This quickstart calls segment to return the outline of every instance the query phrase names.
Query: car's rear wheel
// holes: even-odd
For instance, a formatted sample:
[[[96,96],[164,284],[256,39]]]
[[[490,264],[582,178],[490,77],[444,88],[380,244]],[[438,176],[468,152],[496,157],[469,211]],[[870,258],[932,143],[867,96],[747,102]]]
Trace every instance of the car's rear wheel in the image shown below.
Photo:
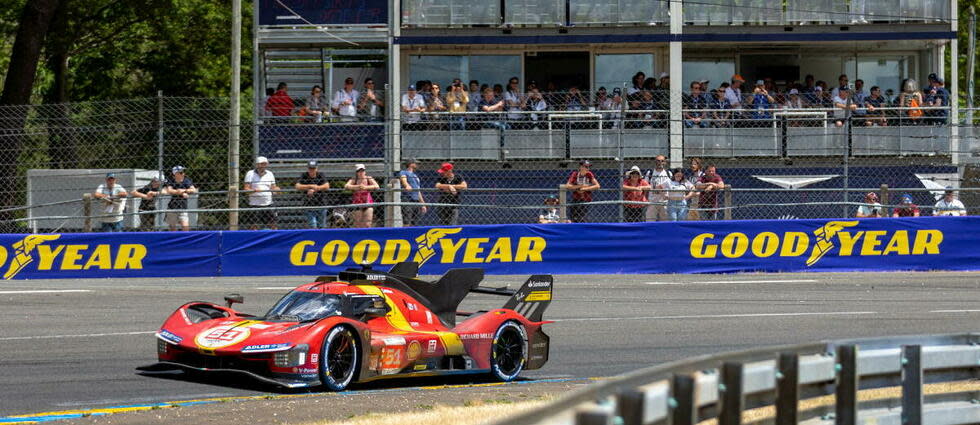
[[[348,385],[354,381],[358,372],[360,360],[360,347],[357,336],[353,330],[346,326],[338,326],[331,329],[327,334],[322,345],[320,368],[321,381],[326,388],[333,391],[340,391],[346,389]]]
[[[491,375],[498,380],[506,382],[516,379],[525,366],[528,353],[527,337],[525,329],[520,323],[513,321],[507,321],[498,328],[492,341],[490,362],[491,368]]]

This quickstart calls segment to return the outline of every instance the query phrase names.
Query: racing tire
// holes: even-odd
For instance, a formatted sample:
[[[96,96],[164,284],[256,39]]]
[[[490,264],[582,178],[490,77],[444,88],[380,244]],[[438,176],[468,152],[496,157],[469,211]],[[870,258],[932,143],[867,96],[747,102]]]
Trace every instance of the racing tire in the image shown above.
[[[324,338],[320,354],[321,360],[319,368],[320,379],[325,388],[332,391],[342,391],[350,384],[356,380],[360,365],[361,350],[357,335],[352,329],[346,326],[336,326],[330,330]]]
[[[515,321],[507,321],[500,325],[495,333],[491,344],[490,357],[490,372],[493,378],[500,381],[507,382],[512,381],[517,378],[525,366],[528,356],[528,344],[526,331],[522,325]]]

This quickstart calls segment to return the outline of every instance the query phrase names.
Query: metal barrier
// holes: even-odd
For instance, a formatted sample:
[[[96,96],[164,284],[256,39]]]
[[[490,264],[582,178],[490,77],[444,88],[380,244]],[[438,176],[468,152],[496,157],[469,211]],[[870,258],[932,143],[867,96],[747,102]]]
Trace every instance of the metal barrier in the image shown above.
[[[714,419],[721,425],[748,423],[806,424],[963,424],[980,422],[980,391],[969,391],[924,395],[923,384],[976,380],[980,369],[980,333],[945,335],[913,336],[831,341],[808,344],[761,348],[725,354],[695,357],[641,370],[586,387],[545,406],[507,419],[499,424],[621,424],[625,425],[658,424],[688,425]],[[900,386],[900,396],[859,402],[858,395],[862,390]],[[773,412],[745,422],[743,414],[746,410],[769,407]],[[800,402],[833,394],[834,399],[815,406],[801,406]]]

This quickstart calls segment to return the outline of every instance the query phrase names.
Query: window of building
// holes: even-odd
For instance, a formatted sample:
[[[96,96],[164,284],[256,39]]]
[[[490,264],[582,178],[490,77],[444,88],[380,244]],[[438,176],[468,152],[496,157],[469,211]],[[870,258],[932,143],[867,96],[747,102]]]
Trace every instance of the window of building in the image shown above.
[[[638,72],[642,72],[649,78],[658,76],[654,74],[655,65],[654,54],[602,54],[596,55],[595,62],[595,87],[605,87],[610,91],[615,87],[623,88],[624,84],[628,87],[630,84],[632,76]]]
[[[692,81],[699,80],[709,80],[708,87],[709,90],[719,87],[721,83],[730,81],[733,74],[735,74],[735,63],[734,58],[692,58],[685,59],[682,66],[683,70],[683,81],[682,90],[687,92]]]
[[[490,55],[454,56],[428,55],[418,56],[412,55],[409,62],[409,84],[422,80],[427,80],[439,83],[447,88],[454,78],[459,78],[465,82],[475,79],[482,84],[500,84],[505,85],[511,76],[521,76],[521,57],[517,55]]]

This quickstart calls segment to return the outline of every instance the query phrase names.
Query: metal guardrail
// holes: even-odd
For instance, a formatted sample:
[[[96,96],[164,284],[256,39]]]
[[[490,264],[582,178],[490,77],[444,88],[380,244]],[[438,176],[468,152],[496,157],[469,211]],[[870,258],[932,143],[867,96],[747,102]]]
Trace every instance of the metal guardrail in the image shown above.
[[[686,425],[714,419],[720,425],[742,424],[745,410],[773,406],[775,414],[746,423],[806,424],[963,424],[980,422],[980,391],[971,391],[924,395],[923,384],[975,380],[980,376],[980,333],[856,339],[763,348],[717,355],[700,356],[641,370],[578,390],[550,404],[505,420],[499,424],[621,424],[625,425],[656,424]],[[858,393],[863,390],[900,386],[902,396],[858,402]],[[800,401],[835,395],[831,403],[802,408]]]

